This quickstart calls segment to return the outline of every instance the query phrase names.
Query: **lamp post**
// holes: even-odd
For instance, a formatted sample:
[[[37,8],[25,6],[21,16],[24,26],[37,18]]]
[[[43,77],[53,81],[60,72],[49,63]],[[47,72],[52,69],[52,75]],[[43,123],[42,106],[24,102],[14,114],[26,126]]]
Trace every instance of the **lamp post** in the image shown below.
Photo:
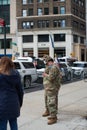
[[[0,18],[0,26],[4,27],[4,54],[6,57],[6,25],[4,19]]]
[[[87,49],[87,0],[85,1],[86,3],[86,12],[85,10],[86,14],[86,37],[85,44]],[[86,56],[86,62],[87,60],[87,54]],[[86,53],[87,53],[87,52],[86,51]]]

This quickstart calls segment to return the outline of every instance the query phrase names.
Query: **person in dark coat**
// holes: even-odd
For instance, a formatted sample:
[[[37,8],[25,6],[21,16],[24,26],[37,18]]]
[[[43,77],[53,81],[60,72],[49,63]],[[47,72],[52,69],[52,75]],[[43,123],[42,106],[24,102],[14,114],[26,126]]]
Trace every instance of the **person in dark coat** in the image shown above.
[[[11,129],[12,130],[18,130],[17,117],[21,116],[20,115],[20,109],[23,103],[23,90],[21,82],[21,79],[19,74],[17,70],[14,69],[14,64],[11,60],[11,59],[5,56],[1,58],[0,63],[0,130],[7,130],[7,125],[8,121]]]

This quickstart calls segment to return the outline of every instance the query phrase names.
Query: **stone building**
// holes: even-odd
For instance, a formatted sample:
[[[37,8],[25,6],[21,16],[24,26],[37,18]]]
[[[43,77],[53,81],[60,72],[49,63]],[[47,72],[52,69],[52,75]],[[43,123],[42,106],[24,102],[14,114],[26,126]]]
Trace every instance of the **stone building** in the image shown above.
[[[84,61],[87,59],[86,54],[87,56],[86,39],[86,15],[85,17],[86,11],[86,5],[85,0],[10,0],[10,36],[12,36],[12,42],[18,43],[17,44],[17,50],[20,56],[28,56],[43,57],[44,54],[47,54],[53,57],[54,57],[55,53],[58,57],[64,56],[68,56],[77,57],[79,61],[80,60]]]

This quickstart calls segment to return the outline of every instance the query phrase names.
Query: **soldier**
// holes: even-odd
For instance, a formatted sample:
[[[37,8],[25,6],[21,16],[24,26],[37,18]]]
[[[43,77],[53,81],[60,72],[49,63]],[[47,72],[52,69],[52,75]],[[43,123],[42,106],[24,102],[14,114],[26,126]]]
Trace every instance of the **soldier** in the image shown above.
[[[45,106],[46,110],[43,114],[42,116],[44,117],[49,116],[49,113],[47,103],[47,95],[46,88],[48,83],[48,79],[47,81],[46,77],[43,76],[43,83],[45,92],[44,96],[45,100]],[[43,58],[46,65],[45,72],[43,72],[49,74],[49,68],[47,64],[48,60],[52,58],[47,55],[43,55],[45,56]]]
[[[48,116],[48,115],[51,117],[48,117],[48,125],[49,125],[53,124],[57,122],[57,114],[58,106],[57,108],[58,102],[58,94],[60,87],[60,73],[59,68],[55,65],[53,60],[52,58],[48,56],[46,59],[47,66],[46,69],[48,68],[48,73],[46,73],[46,70],[43,74],[43,84],[45,88],[45,92],[46,96],[45,94],[46,99],[45,102],[46,106],[46,110],[44,114],[42,115],[44,116]]]

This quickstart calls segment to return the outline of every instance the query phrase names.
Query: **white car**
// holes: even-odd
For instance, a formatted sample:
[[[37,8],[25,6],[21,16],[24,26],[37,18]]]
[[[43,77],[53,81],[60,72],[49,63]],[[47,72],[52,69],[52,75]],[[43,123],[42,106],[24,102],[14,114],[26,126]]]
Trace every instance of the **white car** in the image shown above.
[[[32,62],[21,60],[14,60],[13,63],[14,61],[15,68],[19,71],[21,78],[21,80],[23,84],[24,88],[29,88],[31,85],[31,83],[36,81],[38,77],[37,71]]]
[[[39,58],[34,58],[34,59],[31,57],[18,57],[17,60],[21,61],[25,61],[32,62],[36,68],[38,76],[38,78],[42,78],[42,75],[45,69],[45,65],[43,60]]]
[[[71,81],[73,76],[73,72],[71,67],[70,67],[64,62],[59,62],[58,65],[62,74],[62,77],[67,81]]]
[[[77,62],[74,62],[72,67],[73,73],[75,76],[81,76],[79,77],[84,78],[84,75],[87,74],[87,62],[79,61],[75,61]]]
[[[44,73],[45,69],[46,68],[40,68],[42,69],[37,69],[37,73],[39,78],[43,78],[42,74]]]

